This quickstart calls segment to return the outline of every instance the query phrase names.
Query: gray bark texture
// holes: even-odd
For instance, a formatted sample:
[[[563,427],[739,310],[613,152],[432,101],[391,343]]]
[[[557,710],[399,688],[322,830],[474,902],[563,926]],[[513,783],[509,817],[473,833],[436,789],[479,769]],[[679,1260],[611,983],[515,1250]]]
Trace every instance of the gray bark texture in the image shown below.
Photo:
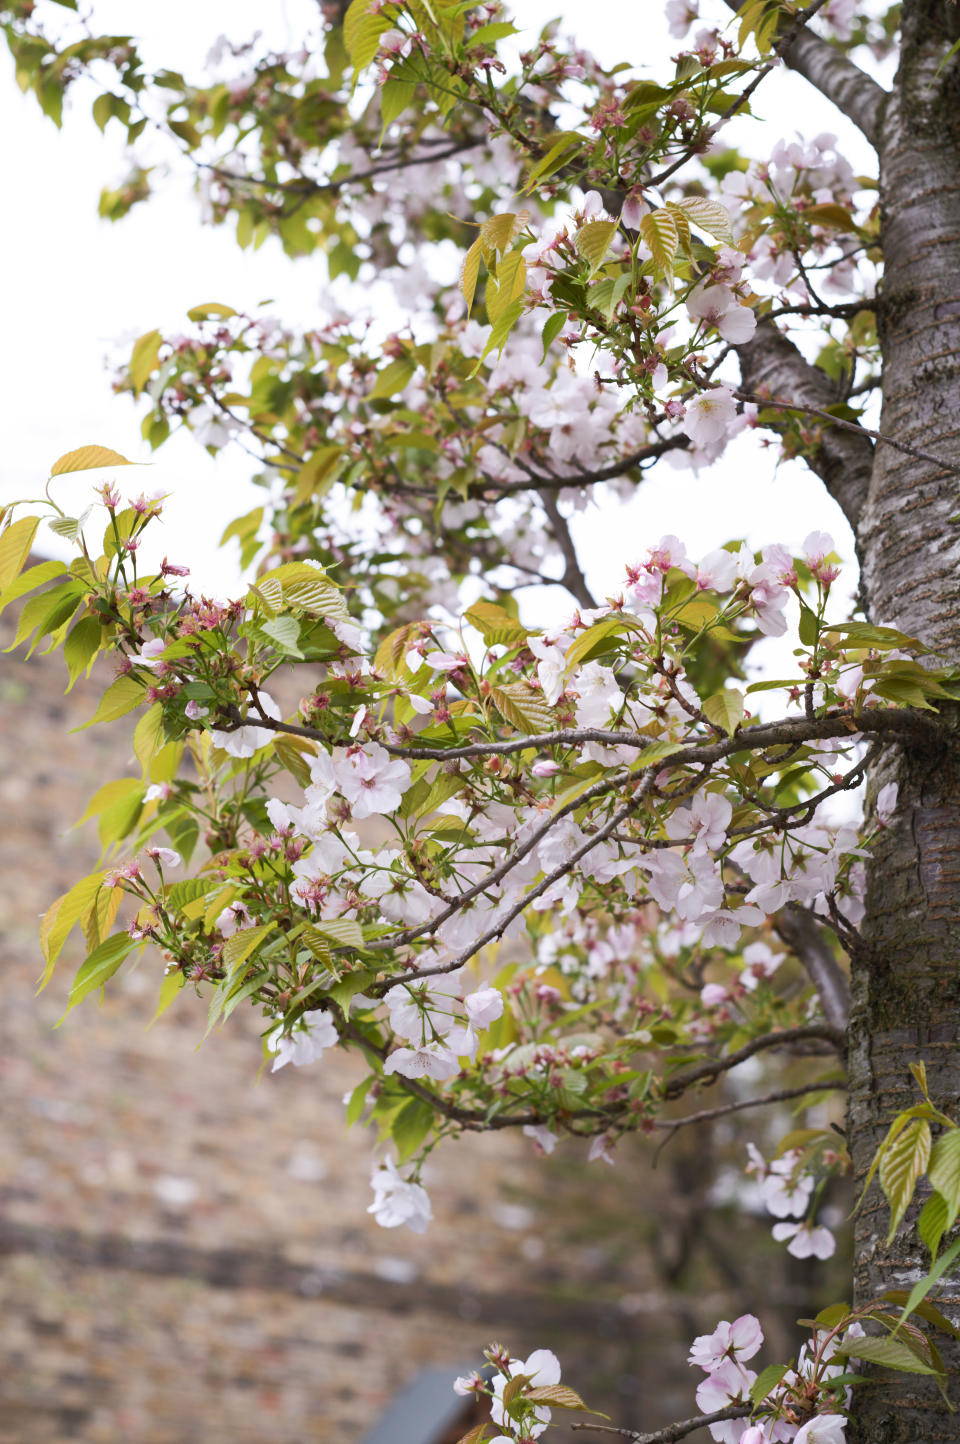
[[[859,946],[851,960],[848,1133],[858,1190],[893,1115],[919,1098],[907,1066],[924,1061],[933,1100],[955,1117],[960,1086],[960,748],[948,735],[944,745],[888,749],[871,786],[895,779],[900,789],[897,817],[883,835],[868,866],[867,911]],[[876,111],[874,136],[880,160],[884,274],[878,320],[883,357],[882,433],[960,463],[960,59],[942,62],[960,32],[960,6],[953,0],[905,0],[899,67],[893,91]],[[855,522],[866,604],[872,622],[892,624],[936,647],[954,666],[960,662],[960,526],[953,518],[960,508],[956,475],[883,444],[875,449],[866,496]],[[932,1444],[960,1440],[960,1413],[950,1414],[932,1383],[918,1376],[885,1374],[855,1398],[854,1444]],[[930,1263],[914,1231],[915,1207],[888,1248],[889,1209],[874,1183],[855,1223],[855,1303],[864,1303],[891,1288],[909,1288]],[[938,1298],[939,1307],[960,1323],[960,1280],[952,1280]],[[960,1370],[960,1345],[943,1349],[952,1371]]]

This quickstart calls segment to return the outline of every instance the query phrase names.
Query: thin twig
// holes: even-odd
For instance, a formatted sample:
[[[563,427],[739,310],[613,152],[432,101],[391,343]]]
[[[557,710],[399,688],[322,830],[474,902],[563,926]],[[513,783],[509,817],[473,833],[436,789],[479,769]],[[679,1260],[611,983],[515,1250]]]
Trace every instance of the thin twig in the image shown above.
[[[751,1405],[732,1405],[710,1414],[694,1416],[651,1433],[641,1433],[624,1428],[586,1423],[575,1423],[570,1426],[575,1431],[587,1431],[619,1436],[635,1444],[674,1444],[697,1430],[722,1421],[749,1417],[752,1411]]]

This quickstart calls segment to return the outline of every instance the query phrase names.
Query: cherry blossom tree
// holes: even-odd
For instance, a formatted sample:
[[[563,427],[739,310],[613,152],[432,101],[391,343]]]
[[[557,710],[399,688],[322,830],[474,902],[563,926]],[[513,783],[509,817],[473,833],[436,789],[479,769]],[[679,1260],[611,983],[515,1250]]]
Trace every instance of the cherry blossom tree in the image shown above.
[[[951,0],[875,5],[846,0],[668,0],[676,53],[655,77],[630,60],[609,70],[554,25],[532,35],[495,0],[325,0],[299,49],[275,54],[247,36],[224,37],[200,78],[145,65],[134,39],[102,34],[71,0],[6,0],[0,15],[21,85],[59,125],[66,93],[91,97],[96,124],[126,132],[132,168],[99,202],[111,220],[150,199],[164,145],[192,163],[205,221],[233,227],[242,248],[278,241],[287,256],[323,258],[338,300],[326,325],[305,331],[218,300],[189,311],[181,334],[140,336],[116,383],[139,404],[151,448],[185,427],[211,452],[241,446],[253,459],[264,503],[229,526],[251,578],[243,597],[217,601],[175,561],[150,559],[162,500],[122,489],[124,456],[85,445],[54,463],[43,502],[8,507],[0,540],[0,607],[18,605],[17,642],[62,649],[71,683],[106,652],[118,669],[91,722],[138,714],[132,743],[143,775],[105,781],[93,799],[104,865],[52,903],[41,930],[48,979],[74,927],[88,944],[69,1006],[98,991],[144,947],[157,965],[160,1012],[185,989],[205,1000],[209,1033],[243,1004],[262,1015],[264,1062],[318,1069],[333,1046],[357,1056],[345,1120],[376,1125],[373,1219],[423,1232],[433,1215],[422,1167],[434,1146],[461,1133],[518,1128],[538,1150],[585,1147],[593,1164],[613,1163],[628,1134],[662,1136],[730,1114],[847,1093],[846,1131],[812,1120],[747,1160],[777,1238],[799,1259],[829,1257],[835,1240],[819,1216],[824,1183],[849,1169],[859,1192],[852,1304],[826,1305],[792,1360],[754,1372],[763,1306],[691,1344],[699,1415],[646,1438],[673,1441],[707,1424],[718,1441],[960,1440],[946,1385],[958,1362],[960,1306],[942,1287],[960,1251],[960,1130],[951,1112],[957,1091],[960,810],[955,718],[960,689],[957,382],[960,351],[960,8]],[[763,436],[770,460],[801,458],[844,513],[856,539],[861,587],[853,615],[837,600],[842,561],[817,519],[799,554],[775,537],[758,553],[739,540],[694,559],[677,536],[640,539],[630,565],[593,594],[578,548],[578,513],[629,496],[653,467],[708,470],[745,428]],[[787,66],[838,109],[875,150],[877,173],[857,176],[833,134],[770,136],[761,156],[733,147],[728,129]],[[491,1419],[470,1440],[539,1438],[555,1410],[583,1408],[548,1350],[521,1361],[495,1346],[488,1371],[455,1386],[491,1395]],[[74,561],[27,564],[41,520],[75,547]],[[753,1059],[767,1060],[762,1089],[699,1097]],[[751,654],[762,638],[786,638],[782,676],[760,675]],[[567,597],[536,621],[540,587]],[[371,286],[393,298],[383,309],[359,302]]]

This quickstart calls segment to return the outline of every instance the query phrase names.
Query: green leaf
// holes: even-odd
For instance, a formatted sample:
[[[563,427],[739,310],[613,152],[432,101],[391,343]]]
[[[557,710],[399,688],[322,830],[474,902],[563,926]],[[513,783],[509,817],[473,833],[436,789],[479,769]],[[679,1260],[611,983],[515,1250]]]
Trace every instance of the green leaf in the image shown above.
[[[280,652],[299,659],[303,659],[303,653],[299,646],[300,624],[296,618],[289,615],[281,615],[263,624],[260,630],[272,641]]]
[[[639,756],[639,765],[642,770],[658,763],[681,749],[683,744],[678,742],[656,741],[643,749]]]
[[[618,229],[618,221],[589,220],[576,232],[575,243],[578,251],[588,263],[590,276],[594,275],[602,264],[612,240]]]
[[[362,1115],[370,1088],[374,1080],[368,1077],[364,1079],[352,1090],[346,1108],[345,1122],[348,1128],[358,1121]]]
[[[402,391],[416,372],[416,365],[405,358],[391,361],[378,375],[375,383],[367,398],[373,400],[388,398]]]
[[[951,1226],[960,1211],[960,1128],[951,1128],[940,1135],[932,1147],[927,1173],[932,1188],[943,1197],[947,1208],[947,1229]]]
[[[401,1108],[392,1121],[390,1130],[397,1150],[397,1162],[402,1165],[414,1154],[424,1141],[434,1124],[434,1111],[430,1106],[418,1099],[412,1099]]]
[[[492,328],[483,352],[472,371],[471,376],[476,374],[480,366],[489,354],[495,349],[501,355],[511,330],[523,311],[523,301],[517,300],[508,306],[499,316]]]
[[[914,1118],[894,1142],[884,1149],[879,1164],[880,1182],[891,1208],[891,1220],[887,1243],[892,1240],[914,1193],[916,1182],[926,1167],[931,1154],[931,1134],[929,1124],[924,1120]]]
[[[915,1283],[910,1293],[894,1332],[895,1333],[918,1307],[943,1276],[952,1266],[960,1253],[960,1240],[958,1240],[934,1263],[929,1273]]]
[[[799,627],[799,640],[804,646],[811,647],[816,645],[819,632],[819,624],[817,616],[802,600],[800,604],[801,612]]]
[[[735,689],[725,689],[724,691],[709,698],[702,705],[703,713],[711,723],[724,731],[731,737],[742,723],[744,714],[744,696]]]
[[[889,1337],[870,1337],[857,1338],[842,1345],[836,1350],[835,1356],[860,1359],[866,1362],[895,1370],[923,1375],[940,1375],[939,1371],[917,1355],[905,1342]]]
[[[960,1330],[938,1309],[927,1300],[918,1301],[912,1309],[922,1318],[949,1336],[960,1341]],[[885,1291],[881,1298],[902,1306],[908,1303],[909,1297],[906,1290],[899,1289]]]
[[[124,675],[115,680],[107,690],[102,698],[94,715],[85,723],[70,730],[79,731],[93,725],[113,721],[126,714],[142,703],[145,697],[145,686],[132,675]]]
[[[542,339],[543,351],[541,359],[542,365],[545,361],[550,347],[565,325],[568,313],[564,311],[557,311],[548,317],[542,331]]]
[[[837,638],[843,637],[842,645],[851,646],[861,645],[875,650],[900,649],[925,654],[931,650],[917,640],[892,627],[875,626],[862,622],[828,623],[824,628],[824,632],[830,635],[831,646],[838,644],[831,634],[837,634]]]
[[[770,1365],[763,1370],[757,1378],[750,1390],[750,1400],[756,1407],[774,1390],[788,1371],[788,1366]]]
[[[556,137],[548,150],[532,169],[523,190],[531,190],[545,180],[565,163],[566,153],[573,148],[584,145],[583,139],[577,132],[565,132]]]
[[[134,941],[125,931],[110,936],[97,946],[80,967],[72,985],[66,1011],[55,1026],[59,1027],[73,1008],[92,992],[101,988],[117,971],[135,945]]]
[[[89,616],[81,619],[69,632],[64,642],[64,659],[68,669],[69,681],[68,692],[99,651],[103,634],[100,622],[96,617]]]
[[[919,1236],[926,1245],[932,1258],[936,1257],[942,1236],[948,1227],[948,1211],[946,1202],[939,1193],[934,1192],[921,1209],[917,1225]]]
[[[26,516],[13,523],[0,534],[0,592],[7,590],[18,577],[28,557],[39,523],[39,517]]]
[[[230,975],[234,975],[269,934],[277,930],[278,925],[274,920],[255,927],[240,929],[224,942],[222,957],[224,965]]]
[[[565,653],[566,662],[565,675],[568,679],[577,667],[599,654],[611,650],[613,645],[622,638],[625,630],[624,622],[621,617],[606,617],[599,620],[577,634]]]
[[[414,100],[416,92],[416,82],[388,78],[380,92],[381,121],[384,132]]]
[[[369,985],[376,981],[377,975],[375,971],[369,970],[359,970],[347,974],[329,989],[329,997],[345,1012],[349,1012],[349,1006],[353,997],[364,992]]]
[[[156,1010],[148,1027],[152,1027],[155,1022],[168,1010],[180,993],[185,985],[186,979],[177,968],[165,974],[162,982]]]

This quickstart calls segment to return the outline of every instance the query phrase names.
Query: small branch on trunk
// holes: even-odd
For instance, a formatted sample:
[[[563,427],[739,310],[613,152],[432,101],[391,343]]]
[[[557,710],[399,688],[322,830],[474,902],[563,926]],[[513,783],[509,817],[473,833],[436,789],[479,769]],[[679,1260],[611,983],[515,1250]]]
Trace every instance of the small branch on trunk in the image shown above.
[[[738,1050],[700,1065],[669,1080],[665,1086],[663,1096],[665,1100],[680,1097],[692,1087],[711,1084],[723,1073],[732,1069],[758,1053],[772,1048],[810,1041],[825,1041],[839,1051],[845,1046],[846,1034],[826,1024],[812,1024],[778,1031],[755,1038]]]
[[[789,904],[776,915],[774,926],[779,936],[795,953],[816,989],[827,1022],[839,1031],[845,1031],[848,1023],[850,1002],[849,985],[820,927],[811,912],[795,904]]]

